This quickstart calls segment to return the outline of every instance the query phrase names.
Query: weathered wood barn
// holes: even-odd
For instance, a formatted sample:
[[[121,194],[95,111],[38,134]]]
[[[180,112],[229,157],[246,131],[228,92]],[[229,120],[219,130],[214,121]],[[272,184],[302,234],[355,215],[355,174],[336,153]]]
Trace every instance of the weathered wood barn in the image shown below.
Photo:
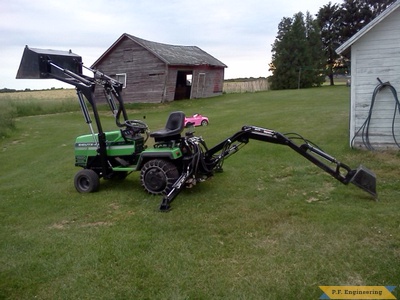
[[[156,103],[184,99],[206,98],[222,94],[224,77],[224,71],[227,66],[220,61],[196,46],[181,46],[159,43],[146,40],[124,33],[93,63],[92,68],[97,69],[117,79],[124,84],[122,95],[126,102],[147,102]]]
[[[335,52],[351,58],[350,127],[350,142],[355,147],[364,147],[368,149],[384,149],[400,147],[400,123],[399,108],[396,109],[396,98],[393,93],[393,87],[395,92],[400,90],[400,0],[398,0],[337,49]],[[392,88],[388,86],[380,89],[378,78],[383,82],[389,82]],[[377,87],[379,92],[374,92]]]

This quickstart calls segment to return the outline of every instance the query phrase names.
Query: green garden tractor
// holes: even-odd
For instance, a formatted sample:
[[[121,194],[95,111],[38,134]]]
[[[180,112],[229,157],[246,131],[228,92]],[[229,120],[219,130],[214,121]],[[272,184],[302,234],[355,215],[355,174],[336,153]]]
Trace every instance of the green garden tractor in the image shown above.
[[[148,193],[162,196],[160,211],[169,211],[172,202],[182,189],[190,187],[212,176],[216,172],[221,171],[225,159],[235,153],[251,139],[287,146],[344,184],[352,183],[376,197],[376,178],[374,173],[363,166],[353,169],[326,153],[309,141],[297,134],[283,134],[270,129],[254,126],[244,126],[236,133],[209,149],[202,137],[194,136],[193,126],[184,127],[185,115],[181,110],[170,113],[164,129],[151,132],[145,122],[138,120],[129,120],[121,94],[123,84],[98,70],[91,69],[83,65],[81,57],[71,52],[30,48],[26,45],[16,78],[56,79],[75,86],[79,103],[85,120],[89,127],[91,133],[75,138],[75,165],[82,168],[75,175],[74,184],[77,191],[83,193],[96,192],[99,188],[101,179],[124,178],[132,172],[139,171],[141,184]],[[104,92],[105,99],[114,117],[117,128],[113,131],[103,131],[97,107],[98,101],[94,94],[96,88],[101,88]],[[149,147],[145,144],[149,138],[155,139],[153,146]],[[85,76],[82,71],[83,67],[91,72],[94,76]],[[97,131],[92,126],[92,115],[96,123]],[[87,104],[92,108],[90,113]]]

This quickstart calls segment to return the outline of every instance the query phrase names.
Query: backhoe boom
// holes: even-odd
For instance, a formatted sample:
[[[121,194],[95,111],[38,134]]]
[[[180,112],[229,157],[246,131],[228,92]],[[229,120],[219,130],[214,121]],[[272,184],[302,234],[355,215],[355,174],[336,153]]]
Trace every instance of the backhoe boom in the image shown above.
[[[200,174],[207,177],[211,176],[212,172],[222,170],[222,166],[224,159],[237,152],[240,148],[240,146],[248,143],[250,139],[288,146],[295,151],[345,185],[352,183],[375,197],[377,196],[376,189],[376,177],[374,173],[361,165],[356,169],[352,169],[348,166],[325,152],[304,138],[297,134],[283,134],[270,129],[254,126],[243,126],[241,130],[209,149],[205,145],[204,141],[200,138],[191,136],[183,138],[186,144],[190,145],[190,149],[195,149],[193,155],[193,161],[196,157],[196,163],[189,163],[185,166],[186,170],[178,179],[169,193],[165,195],[159,209],[165,211],[170,209],[170,204],[173,200],[185,186],[184,183],[189,181],[192,182],[198,179]],[[303,142],[299,145],[293,141],[298,139]]]

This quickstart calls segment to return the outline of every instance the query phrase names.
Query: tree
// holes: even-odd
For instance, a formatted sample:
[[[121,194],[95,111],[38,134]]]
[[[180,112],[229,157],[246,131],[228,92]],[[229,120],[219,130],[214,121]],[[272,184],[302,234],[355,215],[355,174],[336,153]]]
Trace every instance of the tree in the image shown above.
[[[309,83],[313,86],[321,86],[325,79],[325,75],[323,74],[323,70],[325,63],[324,53],[322,50],[322,44],[320,30],[317,20],[313,18],[309,12],[307,12],[306,17],[306,36],[312,60],[309,65],[310,65],[312,69],[308,71],[310,75],[311,82]]]
[[[389,6],[395,2],[397,1],[395,0],[378,0],[380,1],[372,0],[366,0],[370,8],[370,9],[375,17],[385,10]]]
[[[341,21],[340,25],[341,29],[341,39],[343,43],[347,40],[360,30],[371,21],[375,18],[389,6],[397,0],[378,0],[380,1],[372,0],[344,0],[341,6]]]
[[[335,51],[339,46],[350,38],[371,21],[396,0],[382,0],[378,1],[374,0],[344,0],[342,4],[332,4],[331,2],[319,9],[317,16],[318,23],[321,29],[321,38],[326,60],[326,73],[330,80],[330,84],[334,86],[334,74],[341,69],[346,68],[345,59],[340,57]]]
[[[303,13],[299,12],[291,18],[284,17],[278,26],[278,33],[275,41],[272,47],[272,60],[270,69],[273,74],[271,77],[271,89],[285,89],[302,88],[314,86],[320,86],[323,81],[320,74],[322,61],[321,50],[321,45],[319,33],[319,29],[316,22],[308,12],[305,18]]]
[[[272,71],[271,84],[271,89],[285,89],[318,86],[323,82],[322,70],[325,70],[325,74],[330,78],[330,85],[334,85],[334,74],[346,67],[347,60],[336,53],[336,49],[397,0],[343,0],[343,4],[334,4],[330,2],[319,10],[315,21],[308,12],[305,17],[300,11],[291,18],[284,17],[278,26],[278,34],[272,46],[272,61],[270,65],[270,71]]]
[[[371,21],[374,17],[372,11],[369,6],[368,1],[354,0],[344,0],[341,6],[340,30],[340,35],[339,39],[344,42],[351,37]]]
[[[291,77],[295,76],[295,74],[291,74],[291,59],[290,54],[291,42],[289,36],[291,30],[292,24],[292,18],[284,17],[278,26],[278,33],[275,41],[272,47],[272,61],[270,65],[270,70],[274,74],[271,77],[271,89],[282,89],[287,86],[291,86]]]
[[[330,81],[330,85],[334,85],[334,69],[335,63],[340,56],[334,51],[341,45],[340,37],[341,25],[340,27],[341,13],[341,7],[337,4],[333,4],[329,3],[318,10],[317,19],[321,32],[321,41],[325,55],[326,65],[326,73]]]

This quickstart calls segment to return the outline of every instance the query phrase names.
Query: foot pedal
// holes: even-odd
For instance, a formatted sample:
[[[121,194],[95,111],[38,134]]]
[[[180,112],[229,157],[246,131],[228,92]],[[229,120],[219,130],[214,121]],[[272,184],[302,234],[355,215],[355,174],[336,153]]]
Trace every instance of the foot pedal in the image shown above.
[[[115,157],[115,159],[119,164],[120,162],[120,165],[124,167],[128,167],[129,165],[129,163],[125,160],[119,157]]]

